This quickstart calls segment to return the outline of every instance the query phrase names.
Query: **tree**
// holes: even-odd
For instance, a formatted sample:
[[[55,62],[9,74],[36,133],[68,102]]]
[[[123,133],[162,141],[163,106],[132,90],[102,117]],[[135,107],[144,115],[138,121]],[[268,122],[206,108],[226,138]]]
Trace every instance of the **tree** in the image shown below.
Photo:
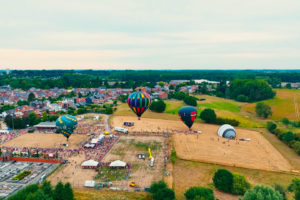
[[[270,115],[272,115],[271,107],[270,106],[265,104],[265,103],[260,102],[256,104],[256,114],[261,117],[267,118]]]
[[[31,112],[28,117],[28,121],[30,126],[32,126],[38,124],[40,120],[41,119],[37,118],[36,114],[33,112]]]
[[[208,123],[213,123],[215,122],[217,117],[213,109],[206,108],[208,109],[205,109],[201,112],[200,117],[203,120]]]
[[[153,199],[156,200],[174,200],[175,198],[175,194],[173,190],[169,189],[164,181],[160,181],[158,182],[153,182],[150,188],[149,192],[153,194]]]
[[[28,102],[31,102],[35,100],[35,95],[32,93],[31,92],[28,96]]]
[[[213,179],[214,186],[218,189],[225,192],[230,193],[232,192],[233,180],[233,174],[227,170],[225,169],[218,169],[216,173],[214,174]]]
[[[284,200],[283,196],[277,191],[276,191],[272,188],[268,186],[260,185],[256,185],[252,190],[248,190],[245,194],[243,198],[243,200]]]
[[[53,193],[53,200],[65,200],[63,199],[64,197],[64,186],[62,182],[59,182],[56,186]]]
[[[165,182],[163,181],[159,181],[157,182],[153,182],[150,188],[149,192],[154,193],[156,193],[159,189],[164,188],[168,187],[167,186]]]
[[[74,196],[73,191],[71,187],[70,183],[66,183],[64,187],[64,200],[74,200]]]
[[[294,132],[289,131],[285,133],[281,136],[282,140],[286,142],[287,143],[288,143],[294,140],[296,137],[293,133]]]
[[[291,188],[292,186],[292,191],[294,192],[295,196],[294,195],[295,200],[300,200],[300,179],[298,178],[294,178],[292,181]]]
[[[173,190],[168,188],[162,188],[164,189],[160,189],[155,193],[153,195],[153,200],[174,200],[175,198],[175,194]]]
[[[286,84],[286,88],[289,89],[293,88],[291,87],[291,83],[287,83],[289,84]]]
[[[277,127],[276,123],[269,121],[267,123],[267,128],[272,134],[273,132]]]
[[[157,101],[153,101],[150,105],[149,109],[152,111],[156,112],[161,113],[165,111],[166,105],[164,101],[162,100],[155,100]]]
[[[233,194],[242,195],[249,189],[250,189],[250,183],[248,182],[244,176],[238,173],[233,173],[233,181],[232,192]]]
[[[113,110],[112,107],[106,107],[105,110],[105,114],[113,114]]]
[[[48,115],[47,112],[43,112],[42,116],[42,120],[43,122],[48,121],[49,117],[48,119]]]
[[[241,94],[237,96],[236,100],[242,102],[248,102],[248,97],[242,94]]]
[[[298,153],[299,156],[300,154],[300,141],[296,141],[292,146],[294,150]]]
[[[188,105],[195,106],[197,106],[197,98],[195,97],[186,95],[184,98],[184,103]]]
[[[282,195],[284,200],[286,199],[286,191],[284,187],[280,184],[276,184],[278,183],[274,184],[274,188],[276,192],[277,191]]]
[[[288,118],[283,118],[282,121],[282,123],[286,125],[286,126],[289,125],[290,122]]]
[[[17,102],[18,106],[29,105],[29,102],[28,101],[20,100]]]
[[[214,200],[214,197],[212,189],[203,187],[192,187],[188,189],[185,193],[186,200],[205,199],[203,200]]]
[[[49,181],[44,181],[41,187],[41,188],[45,195],[49,196],[47,197],[52,197],[53,196],[53,192],[51,184]]]

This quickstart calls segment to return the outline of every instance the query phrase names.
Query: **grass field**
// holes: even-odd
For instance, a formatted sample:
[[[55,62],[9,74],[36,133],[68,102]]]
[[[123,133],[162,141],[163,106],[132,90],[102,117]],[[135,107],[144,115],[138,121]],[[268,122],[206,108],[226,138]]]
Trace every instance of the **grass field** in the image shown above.
[[[141,192],[129,192],[115,191],[99,190],[99,191],[91,189],[85,189],[87,188],[83,189],[78,189],[74,190],[74,196],[76,199],[77,200],[140,200],[145,198],[146,196],[146,194]]]
[[[204,186],[212,188],[212,179],[213,175],[217,169],[222,168],[227,169],[232,172],[237,172],[242,174],[246,176],[247,180],[253,185],[259,184],[274,185],[275,183],[279,183],[286,187],[290,184],[292,179],[296,177],[300,177],[300,175],[296,175],[287,173],[263,171],[243,168],[232,167],[205,163],[189,161],[177,159],[175,164],[173,173],[174,187],[177,199],[184,199],[184,193],[189,187],[196,186]],[[236,200],[239,198],[233,195],[225,194],[215,190],[215,197],[221,200]]]
[[[198,95],[197,97],[200,99],[206,99],[203,101],[198,101],[198,105],[196,108],[198,113],[198,117],[195,122],[202,122],[199,116],[202,109],[209,108],[214,109],[216,113],[219,117],[235,119],[239,121],[241,127],[265,127],[265,122],[260,119],[256,118],[256,116],[250,113],[244,111],[242,108],[246,103],[236,102],[237,101],[222,98],[205,95]],[[148,118],[163,119],[175,120],[179,120],[178,113],[179,109],[184,106],[188,106],[182,101],[176,100],[165,100],[166,105],[166,109],[164,113],[156,113],[149,110],[144,113],[142,117]],[[118,109],[114,114],[114,116],[136,116],[130,109],[127,104],[123,103],[118,105]]]
[[[275,98],[263,101],[262,102],[266,103],[266,104],[271,106],[273,113],[273,115],[269,118],[276,120],[280,120],[285,117],[291,120],[297,121],[300,120],[298,114],[296,113],[299,113],[299,109],[296,109],[300,103],[300,90],[286,89],[276,89],[276,96]],[[250,104],[245,104],[242,109],[252,113],[255,113],[255,107],[256,103],[252,103]]]

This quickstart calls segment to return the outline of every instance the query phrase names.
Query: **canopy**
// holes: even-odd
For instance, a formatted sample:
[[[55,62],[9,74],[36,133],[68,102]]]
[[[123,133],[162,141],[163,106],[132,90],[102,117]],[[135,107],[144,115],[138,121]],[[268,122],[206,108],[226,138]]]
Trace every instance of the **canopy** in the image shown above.
[[[96,139],[92,139],[91,144],[97,144],[98,142],[98,140]]]
[[[80,165],[83,167],[97,167],[98,166],[98,162],[93,160],[87,160],[89,161],[85,161]]]
[[[85,181],[84,185],[85,187],[89,187],[93,188],[95,185],[95,181],[91,180],[86,180],[88,181]]]
[[[121,160],[117,160],[112,162],[111,162],[109,166],[112,167],[125,167],[126,166],[126,162],[120,161]]]

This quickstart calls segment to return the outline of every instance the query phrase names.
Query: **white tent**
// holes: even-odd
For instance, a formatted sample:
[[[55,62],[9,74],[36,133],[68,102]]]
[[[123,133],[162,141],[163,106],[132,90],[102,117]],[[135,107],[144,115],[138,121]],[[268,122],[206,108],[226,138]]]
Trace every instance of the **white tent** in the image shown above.
[[[96,139],[92,139],[91,144],[97,144],[98,142],[98,140]]]
[[[87,187],[93,188],[95,185],[95,181],[89,180],[87,181],[85,181],[84,186]]]
[[[109,166],[112,167],[126,167],[126,164],[128,163],[118,160],[111,162]]]
[[[92,144],[88,143],[84,145],[84,147],[89,148],[94,148],[95,146],[95,144]]]
[[[88,160],[86,161],[85,161],[80,165],[84,168],[94,168],[98,166],[98,162],[93,160]]]
[[[236,132],[234,128],[233,126],[232,128],[232,126],[228,124],[223,124],[225,125],[220,126],[217,132],[218,132],[218,136],[226,138],[228,138],[232,139],[236,137]]]

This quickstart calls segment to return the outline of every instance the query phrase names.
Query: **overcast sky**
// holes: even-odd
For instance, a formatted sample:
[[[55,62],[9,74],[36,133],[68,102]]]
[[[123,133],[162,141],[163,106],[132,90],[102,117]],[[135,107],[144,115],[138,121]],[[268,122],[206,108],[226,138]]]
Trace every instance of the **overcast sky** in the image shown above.
[[[140,69],[300,69],[300,0],[294,0],[161,0],[0,0],[0,68],[21,69]]]

